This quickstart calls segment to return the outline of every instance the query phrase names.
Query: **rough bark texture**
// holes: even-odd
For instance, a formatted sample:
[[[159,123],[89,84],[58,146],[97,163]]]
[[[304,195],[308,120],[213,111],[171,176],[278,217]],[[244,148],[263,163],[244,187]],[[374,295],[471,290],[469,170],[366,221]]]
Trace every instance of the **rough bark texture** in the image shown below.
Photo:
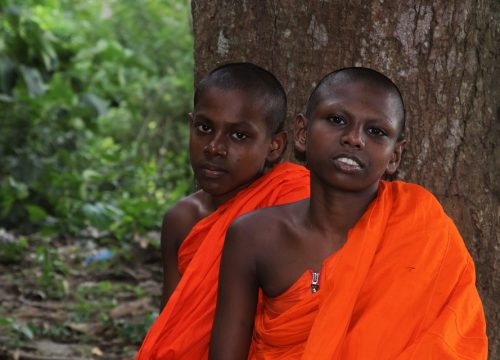
[[[477,282],[487,315],[491,359],[500,359],[500,246],[499,242],[500,196],[499,174],[500,164],[500,147],[499,69],[497,59],[499,51],[499,2],[494,0],[479,0],[421,1],[415,0],[391,1],[383,0],[361,1],[320,0],[204,1],[192,0],[192,7],[195,41],[196,80],[217,64],[233,61],[251,61],[270,69],[283,82],[289,97],[289,118],[302,109],[313,86],[326,73],[344,66],[368,66],[385,73],[400,85],[407,107],[407,137],[409,141],[399,175],[402,179],[419,183],[435,193],[458,226],[475,261],[477,270]]]

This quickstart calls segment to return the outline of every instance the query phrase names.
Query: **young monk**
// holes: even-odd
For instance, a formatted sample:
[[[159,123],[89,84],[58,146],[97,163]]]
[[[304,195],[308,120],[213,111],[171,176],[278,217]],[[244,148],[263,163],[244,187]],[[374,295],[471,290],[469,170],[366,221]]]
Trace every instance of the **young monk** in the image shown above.
[[[249,63],[233,63],[216,68],[201,80],[195,89],[194,112],[189,115],[190,129],[190,161],[200,190],[178,202],[165,214],[162,231],[162,251],[164,263],[164,277],[163,300],[166,305],[144,340],[136,359],[207,359],[210,333],[215,309],[220,256],[227,227],[239,215],[266,206],[288,203],[309,197],[309,173],[304,167],[288,163],[279,163],[286,144],[286,134],[284,127],[286,112],[286,95],[279,81],[268,71]]]
[[[291,204],[260,210],[239,218],[229,229],[222,257],[217,308],[211,342],[210,359],[247,359],[251,359],[486,359],[487,343],[483,310],[475,285],[474,265],[455,226],[433,195],[420,186],[399,181],[389,182],[381,180],[384,174],[394,174],[400,162],[404,144],[405,110],[399,90],[387,77],[373,70],[364,68],[349,68],[336,71],[323,78],[310,97],[305,115],[297,116],[297,145],[306,151],[307,163],[311,173],[311,198]],[[263,294],[263,300],[255,318],[259,288]]]

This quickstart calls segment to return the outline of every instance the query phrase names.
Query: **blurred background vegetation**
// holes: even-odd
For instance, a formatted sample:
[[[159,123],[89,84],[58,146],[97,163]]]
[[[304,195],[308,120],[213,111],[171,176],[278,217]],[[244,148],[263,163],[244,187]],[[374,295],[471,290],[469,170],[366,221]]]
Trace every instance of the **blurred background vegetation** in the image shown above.
[[[20,1],[0,0],[0,221],[3,227],[28,232],[39,231],[47,235],[71,233],[88,226],[103,230],[111,230],[118,240],[128,240],[134,235],[157,227],[167,206],[190,190],[187,150],[187,114],[191,105],[193,81],[193,45],[188,1],[172,0],[56,0]]]
[[[193,89],[193,40],[189,0],[0,0],[0,343],[19,348],[25,341],[46,338],[83,343],[97,341],[113,343],[117,353],[130,344],[129,355],[134,353],[154,318],[157,304],[150,301],[160,290],[160,284],[150,281],[155,275],[159,279],[159,230],[164,212],[174,202],[192,190],[192,183],[187,151],[188,131],[187,114],[191,108]],[[137,245],[156,254],[155,267],[147,268],[137,262]],[[47,309],[60,309],[65,313],[47,319]],[[23,306],[32,306],[23,316],[12,311],[21,307],[20,299]],[[92,356],[102,356],[102,346],[92,348]],[[45,319],[36,319],[36,309],[44,312]]]

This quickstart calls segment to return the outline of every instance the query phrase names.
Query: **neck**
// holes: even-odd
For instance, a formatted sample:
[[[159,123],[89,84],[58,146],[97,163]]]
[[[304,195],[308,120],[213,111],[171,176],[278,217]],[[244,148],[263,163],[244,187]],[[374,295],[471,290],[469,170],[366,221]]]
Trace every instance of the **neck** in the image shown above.
[[[244,188],[245,187],[241,187],[229,193],[221,196],[216,196],[209,194],[208,193],[209,205],[212,211],[214,211],[221,205],[236,195],[240,190]]]
[[[328,188],[320,183],[322,182],[311,173],[311,198],[306,218],[312,229],[329,238],[333,235],[337,235],[336,239],[346,239],[349,229],[353,228],[375,198],[378,190],[378,182],[366,190],[358,192],[351,192]]]

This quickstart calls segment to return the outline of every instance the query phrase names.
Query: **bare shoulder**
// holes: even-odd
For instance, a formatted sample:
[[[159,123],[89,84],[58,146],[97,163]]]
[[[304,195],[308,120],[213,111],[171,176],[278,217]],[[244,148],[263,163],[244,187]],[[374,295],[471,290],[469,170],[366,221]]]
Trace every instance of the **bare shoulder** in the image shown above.
[[[203,192],[199,191],[182,199],[172,206],[164,215],[161,234],[161,248],[163,263],[164,277],[162,295],[162,307],[165,304],[177,285],[181,277],[178,266],[178,251],[182,243],[196,223],[201,219],[207,216],[211,212],[208,211],[206,195]]]
[[[308,207],[309,198],[300,201],[284,205],[270,207],[257,210],[239,217],[229,228],[224,247],[226,258],[234,259],[245,268],[244,273],[251,272],[255,274],[255,281],[267,296],[275,296],[281,293],[291,285],[304,271],[301,261],[296,261],[300,256],[302,249],[300,245],[302,241],[304,214]]]
[[[284,238],[289,231],[289,229],[294,227],[296,221],[304,207],[304,204],[309,200],[307,199],[288,204],[268,207],[256,210],[239,217],[232,223],[228,231],[230,241],[237,241],[240,246],[249,247],[260,250],[258,252],[265,251],[271,244]]]
[[[175,240],[178,246],[188,234],[196,223],[211,213],[211,211],[208,206],[207,194],[202,191],[198,191],[180,200],[171,207],[166,213],[163,219],[163,228],[162,232],[170,238]]]
[[[165,216],[170,219],[175,220],[180,220],[180,221],[191,218],[198,218],[206,216],[205,214],[207,207],[205,197],[205,193],[201,191],[198,191],[183,198],[176,203],[166,212]]]

